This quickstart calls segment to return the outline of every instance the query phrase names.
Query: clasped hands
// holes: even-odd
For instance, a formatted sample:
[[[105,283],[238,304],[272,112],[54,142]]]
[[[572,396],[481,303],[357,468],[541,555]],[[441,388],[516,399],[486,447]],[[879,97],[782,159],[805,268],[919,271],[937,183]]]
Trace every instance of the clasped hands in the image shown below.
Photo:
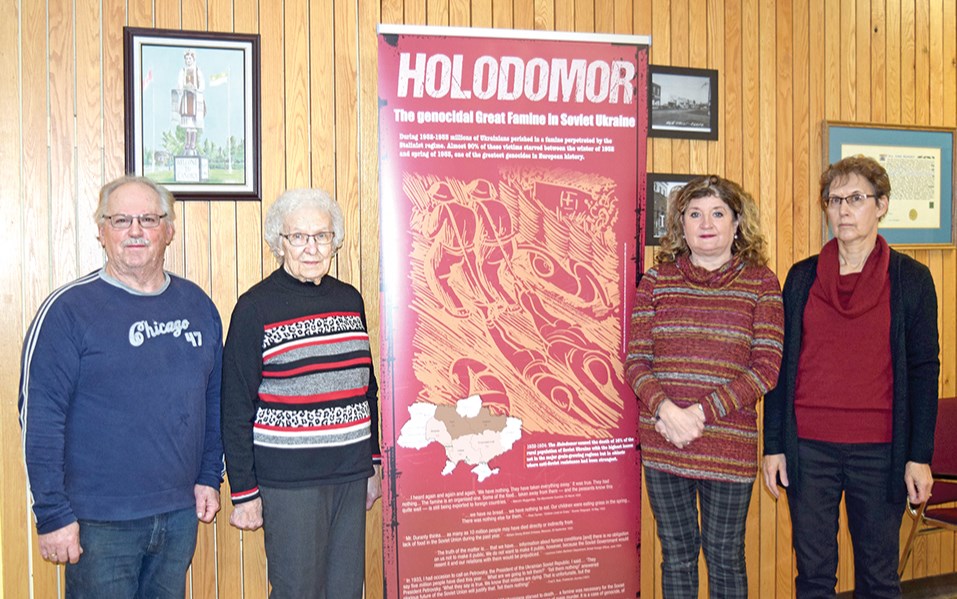
[[[655,429],[659,433],[670,443],[679,449],[683,448],[701,436],[704,430],[705,420],[703,409],[700,404],[693,404],[685,408],[681,408],[667,398],[659,407]]]

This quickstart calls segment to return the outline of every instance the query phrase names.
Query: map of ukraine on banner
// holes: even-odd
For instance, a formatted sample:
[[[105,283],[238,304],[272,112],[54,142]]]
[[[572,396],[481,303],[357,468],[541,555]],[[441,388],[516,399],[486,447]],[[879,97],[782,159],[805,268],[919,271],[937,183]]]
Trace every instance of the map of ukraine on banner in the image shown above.
[[[384,550],[387,597],[417,599],[455,597],[633,597],[638,593],[639,493],[635,397],[623,379],[623,360],[636,272],[639,188],[645,165],[647,43],[635,37],[552,34],[554,38],[520,39],[524,33],[380,26],[379,45],[383,447],[385,458]]]

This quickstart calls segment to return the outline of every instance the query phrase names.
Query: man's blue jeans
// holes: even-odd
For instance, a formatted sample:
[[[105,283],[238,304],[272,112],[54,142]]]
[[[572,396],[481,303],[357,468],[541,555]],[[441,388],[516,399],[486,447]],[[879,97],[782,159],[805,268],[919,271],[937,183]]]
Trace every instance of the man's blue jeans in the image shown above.
[[[186,572],[195,551],[198,522],[194,507],[130,521],[80,521],[80,544],[84,551],[77,564],[66,566],[66,599],[92,599],[171,598],[182,599],[185,595]]]

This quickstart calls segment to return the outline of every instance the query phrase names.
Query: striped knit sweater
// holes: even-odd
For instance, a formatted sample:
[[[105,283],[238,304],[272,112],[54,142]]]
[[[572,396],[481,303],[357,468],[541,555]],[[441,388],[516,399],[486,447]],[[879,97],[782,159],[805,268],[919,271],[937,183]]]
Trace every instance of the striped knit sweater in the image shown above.
[[[783,312],[779,280],[768,267],[747,266],[737,257],[714,272],[698,268],[685,255],[673,263],[663,263],[649,270],[639,283],[631,324],[626,376],[639,400],[642,460],[645,466],[684,477],[735,482],[753,482],[757,471],[757,446],[756,401],[776,383],[782,354]],[[699,402],[704,409],[706,425],[702,437],[679,450],[654,430],[655,414],[666,397],[682,408]]]
[[[240,297],[233,312],[224,352],[222,404],[223,437],[232,501],[236,504],[257,498],[260,486],[287,488],[346,483],[373,475],[373,463],[380,461],[377,390],[362,298],[355,288],[326,275],[319,286],[300,282],[280,268]]]

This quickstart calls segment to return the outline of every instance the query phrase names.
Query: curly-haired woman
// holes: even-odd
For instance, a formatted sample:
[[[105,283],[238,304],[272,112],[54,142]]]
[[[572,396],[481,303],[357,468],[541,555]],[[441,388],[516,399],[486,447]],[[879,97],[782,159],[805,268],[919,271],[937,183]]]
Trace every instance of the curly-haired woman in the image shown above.
[[[736,183],[716,176],[704,176],[685,184],[668,203],[666,233],[655,265],[641,279],[632,316],[626,376],[639,400],[642,455],[646,485],[662,548],[662,588],[665,599],[698,596],[698,555],[703,545],[712,596],[747,598],[744,540],[747,512],[758,467],[756,403],[776,382],[781,359],[783,314],[779,280],[767,265],[766,243],[759,229],[757,208],[752,198]],[[699,528],[698,497],[702,510]]]

